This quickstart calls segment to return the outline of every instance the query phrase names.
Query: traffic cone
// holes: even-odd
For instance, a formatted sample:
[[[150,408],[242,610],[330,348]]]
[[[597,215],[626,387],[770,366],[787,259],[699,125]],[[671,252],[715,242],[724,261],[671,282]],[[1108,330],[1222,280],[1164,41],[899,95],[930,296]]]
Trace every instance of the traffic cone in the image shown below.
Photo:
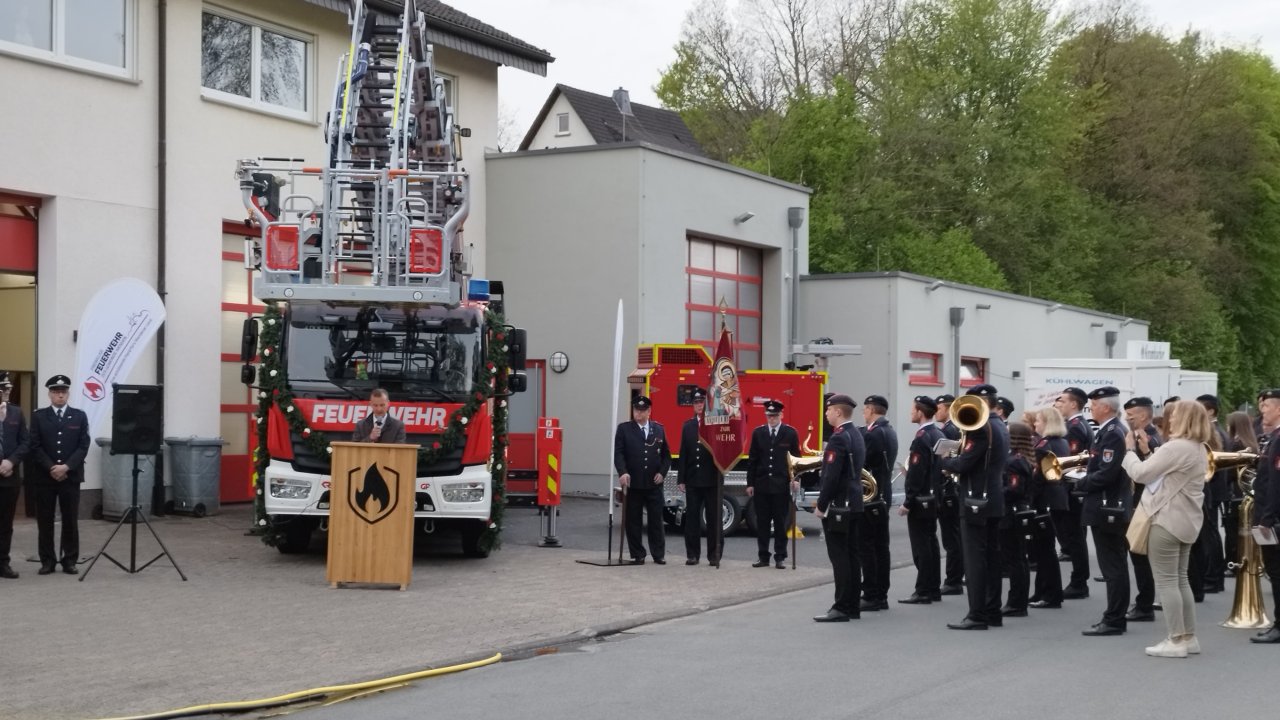
[[[802,530],[796,525],[792,525],[787,532],[787,538],[790,539],[794,538],[797,539],[803,539],[805,536]]]

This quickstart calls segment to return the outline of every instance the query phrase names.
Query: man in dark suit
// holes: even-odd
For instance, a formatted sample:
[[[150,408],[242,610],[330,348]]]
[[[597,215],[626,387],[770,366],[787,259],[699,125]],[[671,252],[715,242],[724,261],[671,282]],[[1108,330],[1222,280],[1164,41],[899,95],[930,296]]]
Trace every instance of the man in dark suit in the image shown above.
[[[369,404],[370,413],[355,424],[352,441],[391,444],[406,444],[406,433],[403,423],[389,413],[389,396],[386,390],[378,388],[371,391]]]
[[[632,564],[643,565],[646,555],[641,535],[642,517],[647,514],[649,549],[656,564],[665,565],[665,531],[662,514],[664,503],[663,490],[664,478],[670,469],[671,455],[663,427],[650,419],[652,404],[648,397],[639,394],[632,401],[632,420],[617,425],[614,444],[614,461],[620,484],[626,494],[625,528]]]
[[[90,445],[88,418],[83,411],[67,406],[71,379],[65,375],[54,375],[46,383],[51,406],[37,410],[33,415],[30,439],[30,455],[37,467],[33,485],[36,502],[39,556],[41,567],[37,574],[46,575],[52,573],[60,561],[65,573],[74,575],[79,554],[78,511],[81,484],[84,480],[84,464]],[[55,554],[53,535],[55,512],[60,508],[62,528],[59,554]]]
[[[1100,423],[1090,453],[1085,477],[1076,482],[1077,491],[1083,492],[1082,523],[1091,529],[1100,569],[1107,587],[1107,606],[1101,621],[1081,633],[1087,636],[1106,636],[1124,634],[1127,626],[1126,616],[1131,590],[1127,561],[1128,547],[1125,535],[1132,498],[1131,481],[1120,466],[1126,451],[1124,428],[1118,417],[1120,408],[1119,389],[1105,385],[1089,393],[1090,415]]]
[[[1135,589],[1134,604],[1126,614],[1126,622],[1143,622],[1154,621],[1154,610],[1155,592],[1154,579],[1148,555],[1129,552],[1129,557],[1133,568]],[[1131,432],[1138,433],[1146,439],[1145,447],[1139,442],[1134,450],[1143,461],[1162,444],[1162,439],[1157,428],[1151,423],[1153,412],[1153,401],[1147,397],[1134,397],[1123,404],[1126,423]],[[1138,484],[1134,490],[1133,507],[1137,507],[1145,486]]]
[[[19,574],[11,568],[10,553],[14,519],[20,490],[21,480],[19,470],[29,451],[29,438],[26,423],[20,407],[8,401],[12,386],[8,373],[0,371],[0,578],[17,579]]]
[[[876,480],[877,495],[873,502],[864,508],[861,543],[863,578],[863,597],[860,610],[867,611],[887,610],[891,566],[889,524],[889,508],[892,498],[892,481],[898,446],[897,435],[885,415],[888,409],[888,399],[879,395],[870,395],[863,402],[863,417],[866,424],[862,429],[866,452],[866,468]]]
[[[1089,597],[1089,552],[1081,518],[1083,503],[1083,494],[1074,490],[1069,493],[1068,507],[1066,511],[1053,512],[1053,521],[1062,550],[1070,559],[1072,566],[1069,582],[1063,593],[1064,599],[1081,599]],[[1089,397],[1081,388],[1067,387],[1053,403],[1066,422],[1068,450],[1073,455],[1089,452],[1092,445],[1094,433],[1083,413],[1084,408]],[[1077,472],[1071,471],[1070,476]]]
[[[680,454],[678,462],[678,488],[685,496],[684,531],[687,558],[686,565],[697,565],[700,560],[700,545],[704,527],[708,528],[706,533],[709,561],[715,562],[717,533],[713,532],[715,523],[720,521],[720,514],[715,506],[716,487],[720,480],[720,474],[709,451],[700,441],[699,431],[705,409],[706,391],[700,387],[694,389],[691,394],[694,416],[684,422],[681,431]]]
[[[1004,514],[1003,490],[1005,469],[1009,453],[1008,429],[998,416],[990,413],[986,426],[964,433],[959,455],[941,459],[942,470],[958,478],[961,500],[961,528],[969,610],[961,622],[948,624],[948,628],[960,630],[982,630],[1002,626],[1001,603],[1002,599],[1001,554],[999,543],[999,523]],[[994,404],[999,392],[988,383],[971,387],[968,394],[980,397],[990,408]]]
[[[897,601],[904,604],[927,604],[941,600],[940,586],[941,578],[939,541],[937,535],[937,514],[941,488],[939,462],[932,452],[938,441],[944,439],[942,431],[933,421],[937,406],[936,401],[930,396],[917,396],[912,407],[911,421],[919,426],[910,445],[904,488],[905,501],[899,509],[899,515],[906,516],[912,555],[917,574],[914,592],[908,597]]]
[[[941,595],[963,595],[964,570],[962,545],[960,536],[957,483],[947,477],[942,477],[943,483],[940,498],[944,501],[939,510],[938,526],[942,546],[946,553],[943,584],[941,588]],[[945,439],[956,440],[960,439],[960,431],[949,418],[950,405],[956,398],[950,394],[941,394],[934,399],[937,409],[933,421]]]
[[[863,507],[860,477],[865,461],[865,448],[861,435],[853,425],[852,416],[855,403],[847,394],[833,394],[825,401],[825,419],[834,428],[825,446],[821,468],[819,494],[814,513],[823,523],[824,537],[834,576],[835,602],[826,614],[813,617],[816,622],[846,622],[860,617],[860,596],[861,574],[858,533]],[[829,513],[833,507],[848,507],[848,526],[844,532],[833,532]]]
[[[747,464],[747,493],[755,510],[759,560],[752,565],[757,568],[768,567],[770,563],[769,540],[773,538],[773,558],[776,569],[785,569],[784,561],[787,557],[787,530],[790,525],[791,494],[799,487],[799,482],[790,479],[787,456],[800,457],[798,432],[782,422],[783,403],[770,399],[764,405],[767,423],[752,431]]]

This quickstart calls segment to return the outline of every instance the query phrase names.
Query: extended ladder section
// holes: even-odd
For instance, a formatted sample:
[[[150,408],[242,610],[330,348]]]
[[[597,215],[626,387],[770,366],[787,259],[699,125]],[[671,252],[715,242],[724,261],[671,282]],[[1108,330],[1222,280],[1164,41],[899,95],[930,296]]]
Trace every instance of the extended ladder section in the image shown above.
[[[346,303],[459,303],[465,276],[461,229],[469,211],[468,175],[458,170],[457,129],[443,79],[436,74],[432,47],[427,43],[425,15],[417,10],[416,0],[406,0],[399,21],[370,12],[362,0],[353,0],[350,14],[351,42],[337,69],[333,102],[326,121],[327,165],[312,168],[295,159],[267,158],[239,161],[237,173],[245,205],[261,227],[261,236],[247,241],[246,266],[260,271],[254,290],[260,299],[310,299]]]

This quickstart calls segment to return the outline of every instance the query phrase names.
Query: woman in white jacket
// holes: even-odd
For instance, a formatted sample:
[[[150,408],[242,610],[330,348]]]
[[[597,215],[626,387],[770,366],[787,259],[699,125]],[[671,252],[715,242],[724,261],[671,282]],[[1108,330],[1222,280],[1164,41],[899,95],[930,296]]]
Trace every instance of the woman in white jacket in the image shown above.
[[[1145,433],[1131,431],[1126,437],[1127,452],[1122,461],[1123,468],[1133,482],[1147,485],[1139,503],[1151,518],[1148,551],[1156,588],[1168,629],[1168,637],[1157,645],[1145,648],[1150,656],[1183,658],[1201,651],[1195,632],[1195,617],[1193,597],[1188,581],[1187,571],[1191,550],[1203,523],[1204,485],[1208,462],[1205,445],[1211,437],[1210,421],[1203,407],[1195,401],[1181,401],[1163,406],[1169,439],[1145,460],[1139,460],[1135,448],[1144,454],[1148,451]]]

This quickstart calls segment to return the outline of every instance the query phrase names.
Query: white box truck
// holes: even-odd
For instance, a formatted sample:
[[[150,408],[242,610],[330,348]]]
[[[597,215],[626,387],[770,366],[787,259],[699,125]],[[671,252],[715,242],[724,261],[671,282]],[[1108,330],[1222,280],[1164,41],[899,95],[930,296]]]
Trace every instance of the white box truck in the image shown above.
[[[1097,388],[1109,385],[1120,389],[1122,402],[1134,396],[1149,396],[1158,408],[1168,397],[1178,396],[1184,399],[1192,399],[1201,394],[1209,393],[1216,394],[1217,373],[1182,370],[1179,359],[1145,360],[1077,358],[1073,359],[1034,359],[1026,361],[1024,380],[1024,408],[1033,409],[1049,405],[1068,387],[1079,387],[1087,393]]]

